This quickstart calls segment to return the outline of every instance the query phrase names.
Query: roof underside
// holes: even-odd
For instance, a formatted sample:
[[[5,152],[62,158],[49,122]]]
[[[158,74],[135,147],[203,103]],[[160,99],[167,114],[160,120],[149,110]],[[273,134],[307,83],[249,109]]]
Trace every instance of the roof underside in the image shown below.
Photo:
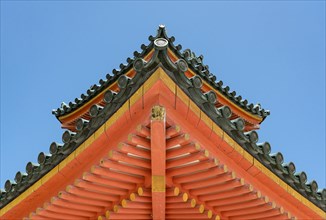
[[[163,201],[153,198],[153,186],[151,180],[153,161],[151,154],[154,146],[151,146],[151,124],[141,124],[131,134],[116,147],[111,150],[99,162],[77,179],[63,191],[30,214],[27,219],[47,218],[51,217],[59,219],[152,219],[156,216],[153,206],[159,206],[161,210],[165,212],[163,219],[224,219],[265,218],[290,219],[294,217],[289,211],[285,211],[283,207],[271,200],[241,178],[237,177],[235,172],[222,163],[196,142],[185,134],[181,127],[167,124],[165,132],[166,146],[165,152],[166,160],[166,182]]]
[[[281,219],[290,219],[315,217],[314,212],[299,203],[297,208],[292,207],[293,199],[284,192],[281,199],[264,187],[269,182],[259,183],[254,176],[258,175],[256,168],[238,154],[235,145],[232,153],[232,140],[217,126],[213,127],[209,134],[209,118],[198,115],[199,107],[184,99],[186,95],[180,90],[175,92],[173,83],[170,78],[158,77],[163,71],[157,71],[152,77],[130,97],[129,101],[122,106],[95,132],[94,137],[89,137],[72,155],[74,159],[67,158],[59,164],[59,172],[46,180],[41,179],[42,184],[38,189],[34,189],[30,199],[26,199],[12,209],[11,213],[17,217],[28,219],[178,219]],[[162,125],[161,134],[157,132],[150,118],[152,105],[158,105],[166,107],[166,120],[158,121]],[[160,181],[156,168],[163,168],[165,178]],[[157,152],[159,143],[152,142],[161,138],[164,146],[161,150]],[[164,210],[164,218],[156,218],[160,213],[154,207]],[[159,160],[164,161],[164,166],[158,166]]]
[[[54,112],[58,118],[78,109],[102,91],[107,90],[104,97],[103,105],[94,105],[90,110],[88,117],[76,121],[76,133],[68,130],[63,133],[63,144],[52,143],[50,147],[50,155],[40,153],[38,160],[39,164],[28,163],[26,167],[27,174],[19,172],[16,174],[15,181],[7,181],[5,185],[5,191],[1,191],[0,205],[1,209],[16,198],[79,148],[91,136],[126,103],[133,104],[130,98],[138,91],[160,66],[178,86],[173,89],[179,89],[197,105],[202,113],[207,116],[238,144],[245,151],[262,164],[282,181],[298,193],[321,209],[326,211],[326,189],[318,190],[317,182],[313,181],[307,184],[307,175],[303,172],[295,174],[295,165],[291,162],[287,164],[283,164],[283,157],[281,153],[271,154],[270,144],[266,143],[257,144],[258,136],[256,131],[244,131],[245,123],[241,118],[234,119],[225,106],[216,107],[216,93],[212,91],[203,91],[203,81],[207,83],[214,89],[221,92],[239,107],[264,119],[269,113],[258,106],[249,105],[233,92],[229,93],[229,87],[222,87],[222,83],[215,83],[215,78],[202,63],[202,57],[196,57],[188,50],[180,53],[181,46],[173,46],[174,38],[167,38],[164,27],[160,27],[156,37],[150,37],[150,45],[142,47],[143,51],[135,54],[135,59],[128,59],[128,65],[120,65],[121,71],[115,71],[113,77],[109,76],[107,80],[100,81],[100,86],[94,85],[82,99],[64,106]],[[191,186],[196,181],[214,185],[227,184],[227,190],[231,191],[233,197],[238,194],[233,188],[238,188],[240,197],[246,203],[250,200],[252,204],[245,213],[250,216],[250,207],[260,208],[261,212],[265,213],[273,212],[273,216],[285,218],[291,217],[272,202],[264,200],[264,196],[258,196],[257,191],[232,174],[232,171],[226,171],[222,169],[221,174],[211,175],[212,181],[200,179],[182,182],[176,181],[174,185],[167,186],[167,192],[173,191],[177,186],[181,193],[172,197],[179,198],[184,193],[202,198],[197,201],[204,201],[205,206],[203,211],[204,215],[228,216],[237,219],[237,215],[244,214],[240,210],[236,214],[228,209],[216,209],[224,204],[208,202],[206,194]],[[189,146],[191,156],[211,161],[214,165],[214,159],[206,156],[203,150],[199,150],[194,146]],[[117,208],[102,205],[102,210],[112,208],[111,213],[126,212],[122,200],[118,199],[115,204]],[[133,192],[135,197],[140,196],[136,187],[142,187],[145,193],[150,189],[150,185],[143,185],[137,183],[133,189],[124,194],[126,200]],[[52,198],[50,203],[36,211],[31,216],[41,214],[45,209],[45,213],[54,212],[46,208],[57,207],[57,205],[52,206]],[[84,184],[87,175],[94,176],[91,170],[84,176],[79,176],[82,180],[77,184]],[[186,205],[185,210],[189,210],[196,207],[188,207],[190,199],[177,202]],[[168,50],[172,51],[178,59],[174,63],[168,55]],[[189,68],[197,74],[190,79],[185,73]],[[83,191],[76,183],[66,189],[66,193],[76,188]],[[114,91],[108,90],[108,86],[116,82],[118,90]],[[133,68],[136,73],[130,78],[124,74]],[[147,62],[143,59],[151,50],[155,50]],[[124,153],[117,149],[112,149],[119,157]],[[86,180],[88,187],[99,183]],[[222,196],[225,191],[217,191],[216,196]],[[150,124],[142,124],[145,129],[150,129]],[[215,164],[215,171],[224,166]],[[166,212],[174,215],[174,208]],[[219,184],[214,183],[221,177],[223,177]],[[106,169],[102,164],[92,164]],[[170,198],[166,197],[166,207]],[[53,202],[62,200],[53,198]],[[146,156],[146,149],[141,149]],[[142,161],[150,160],[148,158],[143,158]],[[170,123],[167,128],[174,127]],[[190,188],[182,188],[188,184]],[[142,197],[141,201],[148,201]],[[262,202],[256,204],[255,200]],[[261,218],[256,215],[251,217]],[[165,152],[169,155],[169,149]],[[191,176],[191,173],[185,174]]]

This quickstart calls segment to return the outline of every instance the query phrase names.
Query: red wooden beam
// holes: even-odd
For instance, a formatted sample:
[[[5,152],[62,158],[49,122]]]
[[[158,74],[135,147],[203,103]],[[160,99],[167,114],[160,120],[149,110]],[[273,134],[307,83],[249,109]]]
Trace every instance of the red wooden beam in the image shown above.
[[[61,199],[57,197],[52,197],[51,200],[51,204],[53,204],[59,206],[68,208],[84,210],[86,211],[98,213],[102,212],[104,210],[102,210],[103,208],[98,206],[94,206],[90,204],[85,205],[85,204],[80,203],[76,203],[70,202],[66,200]]]
[[[152,179],[152,198],[153,220],[165,220],[165,214],[166,182],[166,147],[166,139],[165,116],[165,109],[160,106],[155,106],[152,108],[151,129],[151,157]]]
[[[255,199],[247,201],[242,202],[234,203],[223,205],[216,207],[216,211],[220,211],[221,212],[225,211],[236,210],[245,208],[249,208],[264,204],[268,203],[269,202],[269,198],[265,196],[258,199]]]
[[[152,219],[151,215],[149,214],[137,214],[133,213],[131,214],[125,213],[121,213],[107,212],[106,215],[106,219],[112,219],[121,220],[132,219],[136,220],[140,219],[143,220]]]
[[[183,155],[190,154],[195,152],[199,152],[201,149],[200,145],[198,144],[191,143],[189,144],[181,147],[174,148],[167,150],[167,159],[173,159],[177,157],[179,157]]]
[[[79,179],[76,179],[74,183],[75,186],[82,188],[88,189],[94,191],[100,192],[103,193],[107,193],[109,194],[122,196],[127,194],[128,192],[128,190],[121,189],[112,187],[107,187],[97,184]],[[84,208],[83,210],[85,210]]]
[[[106,159],[102,159],[100,162],[100,166],[106,168],[118,170],[125,173],[134,174],[146,177],[147,176],[148,176],[151,174],[150,169],[146,169],[133,166],[132,166],[125,164],[119,163],[119,162]]]
[[[115,213],[128,214],[146,214],[150,215],[152,212],[152,210],[151,209],[139,208],[123,208],[122,206],[116,205],[115,205],[113,210]]]
[[[169,209],[177,209],[194,208],[196,205],[196,200],[194,199],[188,200],[188,197],[187,200],[182,200],[178,202],[175,202],[171,201],[170,203],[166,203],[166,207],[167,211]]]
[[[60,191],[58,194],[58,198],[67,200],[68,201],[74,203],[80,203],[85,205],[90,204],[97,206],[106,207],[110,206],[112,203],[108,201],[98,200],[87,198],[82,197],[73,195],[74,194],[70,194],[64,191]]]

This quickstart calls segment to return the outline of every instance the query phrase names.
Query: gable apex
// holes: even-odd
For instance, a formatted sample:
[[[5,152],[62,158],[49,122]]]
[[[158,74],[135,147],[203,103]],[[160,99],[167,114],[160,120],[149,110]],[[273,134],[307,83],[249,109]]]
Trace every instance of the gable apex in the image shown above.
[[[139,59],[141,59],[149,61],[151,67],[158,65],[160,62],[166,69],[174,69],[179,67],[174,65],[174,61],[180,60],[179,68],[183,65],[183,68],[190,67],[188,72],[192,72],[193,75],[197,75],[201,77],[207,86],[214,88],[220,95],[222,100],[224,100],[241,112],[251,116],[257,125],[253,125],[253,127],[258,126],[270,113],[269,111],[262,108],[260,104],[256,104],[250,103],[240,95],[237,95],[235,91],[231,91],[229,86],[224,86],[222,80],[217,81],[217,77],[212,73],[210,71],[208,65],[204,64],[202,55],[198,56],[189,49],[182,51],[182,47],[180,44],[176,45],[174,44],[175,40],[175,36],[168,37],[166,29],[164,25],[159,25],[156,36],[149,35],[148,40],[151,42],[147,45],[143,44],[141,46],[141,52],[135,51],[133,54],[133,58],[128,57],[126,60],[126,64],[122,63],[119,65],[119,69],[113,69],[112,74],[107,74],[105,79],[100,79],[98,84],[94,84],[85,93],[81,94],[80,98],[76,98],[74,101],[70,101],[68,104],[64,103],[58,108],[52,111],[52,112],[60,121],[68,115],[72,114],[85,106],[97,97],[102,92],[106,90],[116,82],[120,75],[124,75],[131,71],[136,70],[143,65]],[[152,56],[155,51],[161,51],[164,52],[154,59],[152,59]],[[69,128],[63,123],[62,123],[64,128]],[[174,60],[171,63],[171,58]]]

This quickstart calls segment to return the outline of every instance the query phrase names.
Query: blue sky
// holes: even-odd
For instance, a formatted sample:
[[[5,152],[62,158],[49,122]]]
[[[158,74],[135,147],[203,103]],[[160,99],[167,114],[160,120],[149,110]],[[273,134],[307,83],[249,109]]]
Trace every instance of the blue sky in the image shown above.
[[[67,103],[85,92],[92,85],[116,68],[137,50],[142,43],[148,44],[148,35],[154,35],[159,24],[166,24],[169,35],[175,36],[177,44],[182,44],[183,49],[190,48],[198,55],[204,54],[204,62],[217,77],[243,97],[254,103],[260,102],[262,107],[271,111],[271,115],[264,121],[259,132],[260,142],[270,141],[273,152],[282,151],[286,163],[292,161],[296,164],[297,171],[306,171],[309,180],[316,179],[320,188],[325,188],[325,20],[325,1],[273,1],[192,2],[136,2],[38,1],[1,1],[1,174],[0,189],[7,179],[13,179],[17,171],[24,171],[28,161],[36,162],[40,151],[48,152],[51,141],[61,141],[62,130],[59,123],[51,113],[52,109],[59,107],[62,101]]]

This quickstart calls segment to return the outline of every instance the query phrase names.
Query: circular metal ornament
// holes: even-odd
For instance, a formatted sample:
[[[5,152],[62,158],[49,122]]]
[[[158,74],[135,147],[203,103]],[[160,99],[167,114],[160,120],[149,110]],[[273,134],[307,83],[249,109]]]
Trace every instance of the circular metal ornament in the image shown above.
[[[316,181],[314,180],[310,183],[312,191],[315,192],[318,190],[318,185]]]
[[[21,182],[23,178],[23,174],[19,171],[18,171],[15,176],[15,180],[18,184],[19,183]]]
[[[179,59],[176,64],[177,64],[178,69],[183,72],[186,72],[188,70],[188,66],[185,60],[181,59]]]
[[[231,109],[227,106],[225,106],[221,108],[221,112],[223,116],[223,117],[228,118],[230,118],[232,114],[232,113]]]
[[[45,161],[46,157],[44,153],[45,152],[41,152],[40,154],[39,152],[38,158],[38,162],[39,164],[43,164]]]
[[[154,44],[157,49],[161,50],[166,48],[168,44],[168,41],[164,38],[159,38],[155,40],[154,39]]]
[[[295,174],[296,167],[295,169],[295,164],[292,162],[291,161],[288,165],[288,168],[289,172],[293,174],[294,172]]]
[[[5,188],[6,192],[7,192],[11,191],[12,185],[11,181],[9,180],[8,179],[5,183]]]
[[[217,97],[215,93],[216,92],[210,91],[206,93],[205,94],[205,95],[209,103],[214,104],[215,104],[217,100]]]
[[[128,82],[129,80],[127,76],[123,75],[121,75],[118,80],[118,84],[119,88],[126,88],[128,84]]]
[[[55,154],[58,150],[58,146],[57,143],[53,142],[52,142],[50,146],[49,150],[51,154]]]
[[[301,172],[299,176],[300,180],[301,183],[305,183],[307,180],[307,176],[305,172]]]
[[[106,91],[103,98],[104,102],[109,103],[111,103],[113,101],[114,97],[116,94],[117,93],[111,90],[107,90],[109,91]]]
[[[191,78],[192,83],[195,88],[200,89],[201,88],[203,84],[201,78],[199,76],[195,76]]]
[[[134,68],[136,72],[140,72],[144,67],[145,61],[143,59],[139,58],[138,58],[134,61],[133,68]]]
[[[99,112],[99,108],[98,105],[94,104],[96,105],[94,105],[90,108],[89,113],[91,117],[96,117],[97,116]]]
[[[237,130],[242,131],[243,131],[245,127],[245,123],[243,119],[241,118],[239,118],[234,120],[233,121],[234,125],[235,124]]]
[[[256,143],[257,142],[259,137],[258,138],[258,133],[255,131],[252,131],[248,132],[249,141],[253,143]],[[283,156],[281,155],[279,155],[277,156],[279,160],[280,158],[280,156],[282,157],[282,161],[283,160]]]
[[[79,118],[76,123],[76,129],[77,131],[81,131],[83,129],[84,125],[84,120],[80,118]]]
[[[264,154],[269,154],[271,151],[271,147],[269,143],[267,142],[266,141],[263,145],[263,149],[262,147],[263,151]]]
[[[279,152],[277,152],[275,156],[276,163],[278,164],[282,164],[283,162],[283,155]]]
[[[64,132],[62,136],[62,139],[63,143],[68,143],[71,139],[71,134],[68,130]]]
[[[33,172],[34,164],[32,162],[28,162],[26,166],[26,171],[29,175],[30,174]]]

